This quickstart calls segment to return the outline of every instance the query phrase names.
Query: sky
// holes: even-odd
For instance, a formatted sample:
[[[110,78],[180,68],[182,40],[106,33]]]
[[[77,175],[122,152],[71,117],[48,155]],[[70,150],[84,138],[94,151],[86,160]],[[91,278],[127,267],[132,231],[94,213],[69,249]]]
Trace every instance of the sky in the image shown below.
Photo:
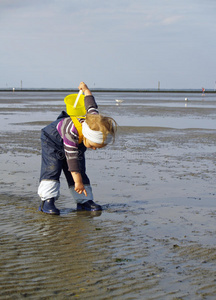
[[[210,0],[90,0],[0,0],[0,88],[20,88],[22,83],[22,88],[77,88],[80,81],[84,81],[90,88],[118,88],[145,89],[158,88],[158,83],[162,89],[216,89],[216,0]]]

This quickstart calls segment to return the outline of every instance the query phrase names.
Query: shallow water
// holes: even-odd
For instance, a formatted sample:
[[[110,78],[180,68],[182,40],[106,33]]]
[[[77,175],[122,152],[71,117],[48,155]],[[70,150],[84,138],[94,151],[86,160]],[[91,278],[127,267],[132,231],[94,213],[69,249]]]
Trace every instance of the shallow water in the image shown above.
[[[1,274],[0,295],[1,299],[136,299],[215,299],[216,287],[216,277],[215,264],[216,258],[215,235],[216,204],[215,195],[216,165],[215,161],[216,143],[216,133],[214,121],[216,110],[215,94],[206,95],[204,100],[201,95],[189,95],[189,107],[185,107],[185,95],[109,93],[105,95],[96,92],[96,96],[101,112],[114,116],[120,124],[115,144],[96,151],[87,151],[87,172],[90,177],[96,202],[100,203],[105,210],[100,214],[78,213],[68,191],[64,177],[61,178],[61,196],[57,203],[61,211],[61,216],[47,216],[37,211],[39,200],[37,196],[37,190],[40,167],[40,129],[55,118],[64,107],[64,93],[0,93],[1,135],[0,215],[1,235]],[[121,105],[116,105],[115,99],[125,99]]]

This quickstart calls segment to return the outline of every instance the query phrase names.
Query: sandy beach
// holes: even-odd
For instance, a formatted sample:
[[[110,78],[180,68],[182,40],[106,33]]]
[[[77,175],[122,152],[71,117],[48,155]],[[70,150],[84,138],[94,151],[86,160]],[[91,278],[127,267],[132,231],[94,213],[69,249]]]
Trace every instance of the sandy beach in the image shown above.
[[[95,201],[102,205],[104,209],[102,213],[77,213],[63,176],[61,180],[61,195],[56,205],[61,211],[61,216],[51,216],[38,212],[39,200],[37,193],[38,181],[40,170],[40,131],[42,127],[54,120],[65,107],[63,101],[65,94],[59,93],[40,94],[28,92],[19,93],[1,92],[0,97],[1,135],[0,153],[1,171],[0,178],[1,268],[0,299],[164,299],[168,300],[215,299],[216,291],[216,244],[215,240],[216,204],[216,163],[215,159],[216,151],[216,95],[207,95],[205,99],[194,95],[193,104],[184,102],[185,95],[165,95],[160,99],[158,95],[152,95],[150,100],[146,94],[128,95],[111,93],[106,95],[95,94],[101,113],[113,116],[119,124],[118,132],[115,144],[96,151],[86,151],[87,170],[93,189]],[[115,99],[127,99],[120,105],[116,105]]]

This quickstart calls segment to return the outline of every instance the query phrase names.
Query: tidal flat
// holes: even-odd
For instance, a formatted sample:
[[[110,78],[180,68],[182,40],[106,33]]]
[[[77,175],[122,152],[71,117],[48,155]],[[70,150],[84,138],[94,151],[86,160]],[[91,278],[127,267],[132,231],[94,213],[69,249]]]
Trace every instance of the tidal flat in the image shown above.
[[[216,289],[216,272],[215,268],[216,256],[215,228],[216,216],[216,163],[215,159],[216,151],[216,96],[209,94],[205,96],[191,95],[187,104],[184,100],[187,95],[163,95],[124,93],[95,94],[101,113],[114,117],[119,125],[115,143],[97,151],[87,150],[86,154],[87,170],[93,189],[95,201],[103,206],[103,211],[99,213],[82,213],[76,211],[63,175],[61,179],[61,195],[56,205],[61,211],[60,216],[51,216],[38,212],[40,200],[37,194],[38,180],[40,172],[40,129],[56,118],[61,110],[65,110],[64,101],[65,93],[45,93],[25,92],[21,93],[1,92],[0,97],[1,132],[0,157],[1,167],[0,184],[1,272],[0,299],[163,299],[167,300],[215,299]],[[122,105],[116,105],[115,99],[124,99]]]

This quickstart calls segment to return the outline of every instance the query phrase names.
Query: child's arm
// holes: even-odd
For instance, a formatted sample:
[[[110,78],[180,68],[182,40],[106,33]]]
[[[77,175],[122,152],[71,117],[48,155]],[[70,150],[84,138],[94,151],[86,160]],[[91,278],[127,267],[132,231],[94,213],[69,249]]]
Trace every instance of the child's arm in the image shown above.
[[[80,89],[78,90],[82,90],[85,95],[85,106],[87,113],[94,114],[98,114],[98,107],[94,97],[88,87],[84,82],[81,82],[78,88]]]
[[[86,191],[83,183],[82,180],[81,174],[78,172],[71,172],[75,185],[75,186],[74,190],[78,193],[80,194],[84,193],[85,196],[87,196],[87,192]],[[87,106],[94,107],[95,107],[96,112],[97,114],[97,110],[96,110],[97,106],[94,99],[91,92],[88,87],[84,82],[81,82],[79,85],[79,90],[82,90],[85,95],[85,97],[87,96],[92,96],[92,97],[90,97],[91,106],[89,105]]]
[[[84,193],[85,196],[87,196],[87,193],[83,184],[81,174],[77,172],[71,172],[73,179],[75,183],[75,187],[74,189],[77,193],[81,194]]]

